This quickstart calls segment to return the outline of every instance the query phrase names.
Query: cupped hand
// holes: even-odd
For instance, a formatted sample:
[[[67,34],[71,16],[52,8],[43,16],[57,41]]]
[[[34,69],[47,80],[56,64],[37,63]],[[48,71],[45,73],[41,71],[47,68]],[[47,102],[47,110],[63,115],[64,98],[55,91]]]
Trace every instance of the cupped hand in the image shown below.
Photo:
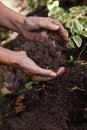
[[[38,37],[37,39],[38,35],[40,38],[39,40],[41,40],[42,37],[42,40],[44,36],[43,33],[40,37],[38,31],[38,30],[43,29],[51,30],[54,31],[58,31],[58,33],[65,42],[68,42],[68,38],[67,35],[66,35],[64,30],[65,30],[61,23],[56,20],[53,19],[48,17],[38,17],[35,16],[31,17],[25,17],[24,21],[23,30],[22,34],[28,39],[33,40],[31,41],[35,40],[38,41]],[[45,40],[46,42],[46,38],[47,38],[45,35]]]
[[[60,67],[57,71],[58,72],[55,72],[49,69],[45,69],[40,67],[30,58],[25,54],[27,53],[23,51],[21,52],[16,52],[16,56],[17,60],[18,61],[16,65],[13,65],[16,67],[21,70],[25,73],[30,76],[32,80],[37,81],[46,81],[51,80],[59,76],[63,73],[64,73],[65,69],[64,67]]]

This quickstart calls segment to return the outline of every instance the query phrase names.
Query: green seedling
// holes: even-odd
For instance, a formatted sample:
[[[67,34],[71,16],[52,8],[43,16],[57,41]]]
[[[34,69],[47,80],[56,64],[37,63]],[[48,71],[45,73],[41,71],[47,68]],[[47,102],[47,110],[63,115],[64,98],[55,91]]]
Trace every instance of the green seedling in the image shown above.
[[[34,82],[32,81],[30,82],[25,84],[25,88],[29,90],[33,88],[34,85],[38,84],[38,82]]]
[[[74,64],[75,61],[73,56],[71,55],[70,54],[70,59],[68,61],[69,64]]]

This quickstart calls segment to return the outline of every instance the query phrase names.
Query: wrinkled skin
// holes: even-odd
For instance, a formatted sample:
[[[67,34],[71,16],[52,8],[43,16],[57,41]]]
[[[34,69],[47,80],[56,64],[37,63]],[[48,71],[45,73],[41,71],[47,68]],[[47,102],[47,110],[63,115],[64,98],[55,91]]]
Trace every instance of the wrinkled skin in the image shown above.
[[[68,38],[65,33],[64,30],[64,29],[61,23],[56,20],[55,20],[51,18],[36,17],[29,17],[29,19],[27,18],[25,19],[24,24],[25,24],[23,34],[26,38],[34,41],[44,42],[45,40],[45,43],[48,39],[47,34],[48,33],[44,34],[45,31],[43,30],[45,29],[54,31],[54,34],[56,30],[61,37],[66,43],[68,42]]]

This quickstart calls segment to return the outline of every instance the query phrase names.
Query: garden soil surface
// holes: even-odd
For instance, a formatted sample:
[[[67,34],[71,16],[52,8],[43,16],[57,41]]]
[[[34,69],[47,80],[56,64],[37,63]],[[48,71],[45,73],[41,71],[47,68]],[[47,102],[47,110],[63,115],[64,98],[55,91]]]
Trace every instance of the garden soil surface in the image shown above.
[[[81,50],[82,49],[64,50],[60,51],[57,44],[51,43],[44,43],[34,42],[27,40],[21,36],[18,36],[15,40],[4,46],[7,48],[17,51],[24,50],[27,52],[28,56],[32,58],[38,65],[44,68],[49,68],[55,71],[61,66],[65,66],[66,70],[64,74],[53,80],[34,84],[32,89],[25,88],[26,83],[32,82],[31,81],[30,77],[25,74],[19,70],[16,69],[12,67],[9,67],[0,65],[0,85],[2,88],[4,87],[12,91],[14,93],[8,94],[2,97],[2,102],[1,106],[3,111],[2,112],[3,117],[2,118],[2,125],[0,129],[1,130],[87,130],[87,67],[83,65],[79,64],[70,63],[69,60],[69,56],[71,55],[77,58],[78,56],[82,56],[81,59],[86,59],[87,55],[87,47],[85,47],[84,53],[80,54]]]

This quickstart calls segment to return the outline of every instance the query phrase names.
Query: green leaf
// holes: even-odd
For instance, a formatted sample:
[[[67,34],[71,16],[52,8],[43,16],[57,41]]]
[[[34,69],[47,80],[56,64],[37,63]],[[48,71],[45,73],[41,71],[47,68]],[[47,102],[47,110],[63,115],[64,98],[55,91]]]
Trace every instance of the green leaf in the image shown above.
[[[77,17],[75,16],[77,15],[76,12],[71,12],[70,15],[71,18]]]
[[[67,30],[65,28],[64,31],[68,38],[69,35]]]
[[[65,26],[70,29],[72,25],[72,19],[69,17],[66,21]]]
[[[34,82],[32,81],[30,82],[25,84],[25,88],[29,90],[33,88],[33,85],[38,84],[38,82]]]
[[[31,81],[31,82],[25,84],[25,88],[30,89],[28,90],[32,89],[34,82]]]
[[[72,27],[74,31],[78,33],[82,31],[83,31],[83,27],[82,24],[79,23],[79,21],[74,19],[72,23]]]
[[[56,0],[53,2],[54,7],[58,7],[59,6],[59,2],[60,1]]]
[[[73,62],[74,60],[74,58],[71,54],[70,56],[70,61]]]
[[[74,63],[74,61],[75,61],[73,56],[71,55],[70,54],[70,58],[68,62],[70,63]]]
[[[87,16],[85,21],[84,19],[83,27],[86,28],[87,26]]]
[[[75,48],[74,43],[73,41],[70,37],[69,42],[70,47],[74,48],[74,46]]]
[[[69,18],[70,17],[68,13],[66,13],[63,11],[62,19],[62,23],[68,22],[67,21]]]
[[[68,10],[71,12],[75,12],[77,9],[77,7],[72,7]]]
[[[87,17],[85,16],[81,16],[83,17],[79,17],[78,19],[81,25],[82,24],[84,26],[86,22],[86,26],[87,24]]]
[[[86,33],[87,31],[87,26],[85,29]]]
[[[71,34],[74,35],[75,35],[75,32],[72,26],[70,29]]]
[[[49,0],[47,3],[47,6],[48,10],[52,10],[54,8],[59,6],[59,1],[56,0],[56,1]]]
[[[81,47],[82,43],[82,40],[80,36],[77,35],[72,37],[77,46],[77,47]]]
[[[54,0],[48,0],[47,5],[47,6],[52,5],[53,1]]]
[[[81,31],[83,32],[79,33],[87,38],[87,31]]]
[[[87,6],[75,6],[77,7],[72,7],[69,9],[70,13],[76,13],[76,15],[79,14],[81,14],[82,11],[82,15],[83,14],[87,13]]]

